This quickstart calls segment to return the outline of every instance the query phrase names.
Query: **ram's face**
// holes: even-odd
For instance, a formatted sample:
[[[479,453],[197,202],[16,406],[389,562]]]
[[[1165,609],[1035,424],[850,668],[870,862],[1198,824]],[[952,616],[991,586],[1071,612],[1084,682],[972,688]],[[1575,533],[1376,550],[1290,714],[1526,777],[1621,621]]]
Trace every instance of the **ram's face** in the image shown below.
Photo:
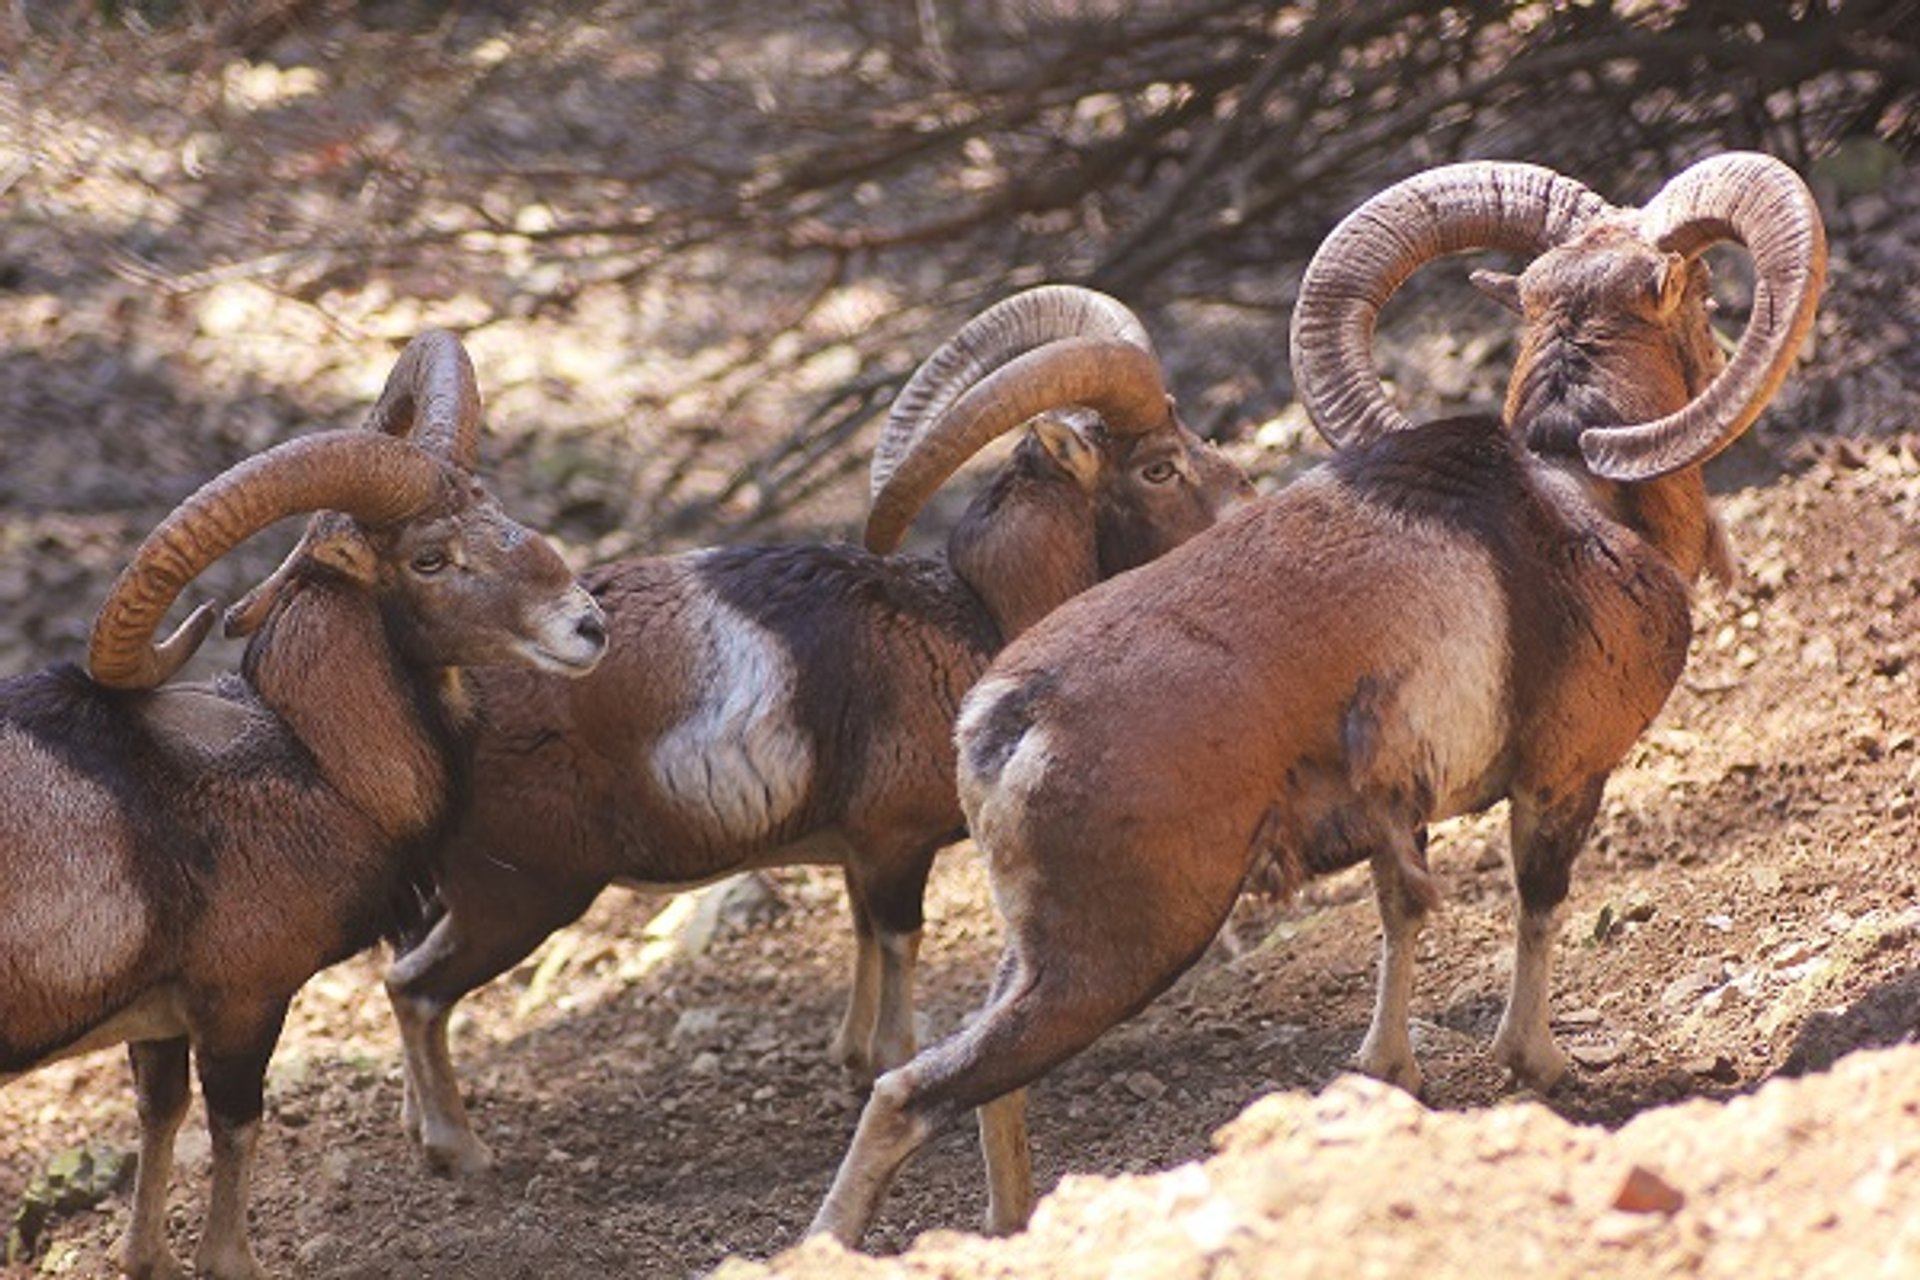
[[[1176,421],[1164,428],[1139,436],[1108,436],[1105,443],[1106,458],[1098,489],[1096,527],[1101,574],[1107,577],[1151,561],[1210,526],[1256,496],[1252,484],[1236,464]]]
[[[569,675],[585,674],[598,662],[606,647],[605,620],[598,605],[576,581],[555,549],[541,536],[510,518],[481,486],[472,482],[452,509],[426,514],[368,537],[378,558],[382,608],[412,656],[440,666],[521,664]]]

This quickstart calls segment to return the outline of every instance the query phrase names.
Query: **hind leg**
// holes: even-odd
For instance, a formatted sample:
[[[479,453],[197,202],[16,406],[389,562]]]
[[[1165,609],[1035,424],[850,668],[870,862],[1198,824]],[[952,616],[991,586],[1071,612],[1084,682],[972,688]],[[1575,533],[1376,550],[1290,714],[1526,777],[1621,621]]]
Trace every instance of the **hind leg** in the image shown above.
[[[849,908],[855,936],[855,955],[847,1007],[830,1047],[830,1054],[846,1071],[850,1079],[858,1086],[869,1086],[876,1074],[870,1060],[870,1046],[879,1011],[881,962],[881,953],[870,914],[863,899],[857,880],[849,867],[845,876]]]
[[[171,1280],[184,1274],[168,1249],[166,1237],[166,1202],[173,1161],[175,1139],[189,1106],[189,1066],[188,1041],[185,1037],[169,1040],[132,1042],[128,1046],[135,1084],[141,1136],[129,1224],[121,1245],[121,1264],[127,1275],[138,1280]]]
[[[1019,1091],[1147,1004],[1198,958],[1224,919],[1238,885],[1238,864],[1218,883],[1204,884],[1197,874],[1184,885],[1184,910],[1159,911],[1168,901],[1115,874],[1096,892],[1070,882],[1012,884],[996,862],[996,896],[1015,936],[1004,953],[993,996],[974,1023],[876,1080],[850,1147],[809,1232],[829,1234],[852,1247],[868,1229],[892,1180],[913,1152],[968,1109],[979,1108],[990,1193],[989,1228],[1002,1233],[1024,1226],[1032,1201],[1031,1157]]]
[[[1082,1048],[1126,1014],[1122,1001],[1108,1000],[1095,1007],[1076,1000],[1058,983],[1021,982],[990,1004],[967,1030],[922,1052],[909,1063],[878,1078],[863,1111],[851,1145],[808,1232],[831,1235],[853,1248],[868,1230],[894,1177],[913,1152],[971,1107],[994,1105],[992,1117],[982,1117],[982,1146],[990,1161],[989,1183],[1002,1188],[1030,1184],[1030,1150],[1008,1123],[1010,1105],[1004,1098]],[[1004,1190],[993,1226],[1009,1231],[1025,1220],[1027,1204],[1006,1204]]]
[[[251,1016],[237,1018],[223,1010],[218,1024],[197,1037],[195,1052],[212,1142],[212,1182],[205,1224],[195,1258],[195,1275],[220,1280],[267,1280],[253,1256],[248,1241],[247,1212],[253,1163],[264,1105],[264,1077],[287,1010],[284,1000],[255,1009]]]
[[[1374,853],[1370,868],[1382,922],[1382,948],[1376,1000],[1371,1022],[1355,1062],[1362,1072],[1418,1095],[1424,1080],[1412,1049],[1410,1034],[1410,1007],[1415,971],[1415,948],[1432,901],[1430,880],[1425,891],[1405,873],[1410,860],[1424,869],[1425,830],[1419,830],[1392,841],[1393,846]]]
[[[934,844],[899,857],[863,857],[857,850],[845,873],[854,914],[858,947],[854,989],[835,1046],[836,1055],[858,1084],[867,1085],[880,1074],[907,1062],[917,1050],[914,1020],[914,979],[923,926],[922,905],[927,878],[940,845]]]
[[[492,1154],[474,1133],[462,1099],[448,1041],[448,1027],[454,1007],[461,998],[525,958],[553,931],[580,918],[602,885],[538,885],[513,872],[490,893],[462,867],[460,881],[445,883],[445,912],[417,947],[396,959],[386,976],[386,987],[404,1048],[402,1127],[420,1147],[429,1167],[459,1176],[477,1176],[492,1167]]]
[[[1493,1042],[1492,1054],[1520,1083],[1546,1092],[1563,1079],[1569,1067],[1565,1056],[1554,1042],[1550,1028],[1551,957],[1558,932],[1558,908],[1568,892],[1571,866],[1597,812],[1605,780],[1602,775],[1557,804],[1517,790],[1512,798],[1510,822],[1514,873],[1519,899],[1515,960],[1508,1002]]]

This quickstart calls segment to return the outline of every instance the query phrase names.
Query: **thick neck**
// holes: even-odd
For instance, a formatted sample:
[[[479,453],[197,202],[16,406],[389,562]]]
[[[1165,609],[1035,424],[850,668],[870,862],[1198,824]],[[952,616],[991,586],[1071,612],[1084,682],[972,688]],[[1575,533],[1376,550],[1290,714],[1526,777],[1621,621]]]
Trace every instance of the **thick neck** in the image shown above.
[[[1711,380],[1714,370],[1686,358],[1685,346],[1638,332],[1575,343],[1544,326],[1527,334],[1516,366],[1527,374],[1509,388],[1505,417],[1527,449],[1566,462],[1585,476],[1612,516],[1658,549],[1691,584],[1705,572],[1724,582],[1731,578],[1731,556],[1723,531],[1710,505],[1700,467],[1689,467],[1655,480],[1626,485],[1591,478],[1580,455],[1579,434],[1593,424],[1649,422],[1682,408]]]
[[[1065,477],[1038,475],[1017,465],[1006,470],[972,504],[949,538],[948,560],[955,573],[984,601],[1004,640],[1008,642],[1058,606],[1093,585],[1100,578],[1091,498]]]
[[[399,665],[376,604],[357,588],[335,583],[308,582],[289,595],[248,649],[245,672],[252,685],[306,747],[328,784],[396,842],[422,837],[439,824],[450,802],[453,779],[446,749],[450,705],[440,675],[414,675]]]
[[[1654,480],[1630,485],[1599,483],[1607,493],[1608,504],[1616,517],[1664,555],[1689,584],[1697,582],[1703,573],[1722,583],[1730,582],[1733,575],[1732,553],[1706,491],[1702,469],[1696,465]]]

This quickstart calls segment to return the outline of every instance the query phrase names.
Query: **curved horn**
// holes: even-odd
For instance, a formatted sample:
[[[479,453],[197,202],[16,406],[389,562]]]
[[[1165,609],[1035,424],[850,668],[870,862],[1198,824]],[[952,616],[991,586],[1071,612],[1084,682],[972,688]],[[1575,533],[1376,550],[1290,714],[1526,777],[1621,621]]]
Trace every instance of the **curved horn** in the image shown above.
[[[1113,432],[1143,434],[1170,421],[1170,402],[1158,359],[1141,323],[1124,305],[1104,294],[1074,286],[1042,286],[1005,299],[973,319],[921,365],[895,400],[874,455],[871,474],[873,499],[864,539],[869,550],[891,552],[928,498],[982,447],[1045,410],[1075,403],[1096,410]]]
[[[472,364],[457,336],[446,330],[427,330],[413,338],[397,361],[363,428],[401,438],[413,438],[417,444],[471,472],[477,460],[477,440],[481,419],[479,392]],[[248,636],[262,626],[311,545],[312,530],[304,532],[277,568],[224,612],[222,633],[229,638]]]
[[[1296,392],[1322,436],[1338,449],[1410,427],[1411,423],[1387,398],[1371,353],[1374,328],[1381,307],[1416,270],[1439,256],[1476,249],[1502,249],[1537,254],[1566,240],[1609,206],[1585,186],[1542,166],[1488,161],[1447,165],[1409,177],[1370,198],[1339,223],[1317,250],[1306,271],[1292,317],[1290,341]]]
[[[1647,424],[1589,429],[1579,437],[1583,455],[1594,474],[1618,481],[1646,480],[1706,461],[1746,431],[1781,385],[1812,324],[1825,277],[1827,245],[1815,198],[1798,175],[1781,161],[1759,153],[1733,152],[1699,162],[1669,181],[1641,213],[1642,233],[1661,249],[1691,257],[1728,238],[1746,246],[1754,261],[1755,287],[1751,317],[1731,360],[1707,388],[1679,411]]]
[[[185,585],[234,546],[283,517],[320,509],[339,510],[370,526],[389,524],[424,509],[452,480],[444,464],[407,441],[359,431],[342,431],[301,438],[256,455],[214,478],[181,503],[145,539],[112,588],[93,625],[87,671],[100,684],[120,689],[148,689],[165,681],[193,654],[213,623],[212,606],[201,606],[165,642],[153,643],[154,630]]]
[[[391,371],[380,396],[365,422],[366,429],[411,439],[424,448],[470,472],[476,465],[481,406],[474,369],[461,341],[450,331],[435,329],[422,332],[410,341]]]

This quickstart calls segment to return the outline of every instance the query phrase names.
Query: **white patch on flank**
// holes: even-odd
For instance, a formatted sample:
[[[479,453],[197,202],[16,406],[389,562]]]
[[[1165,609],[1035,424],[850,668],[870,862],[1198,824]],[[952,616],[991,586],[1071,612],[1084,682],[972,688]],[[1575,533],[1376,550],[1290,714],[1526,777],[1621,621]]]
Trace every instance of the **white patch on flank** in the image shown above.
[[[108,792],[73,772],[18,731],[0,728],[0,923],[0,1019],[7,1019],[10,1004],[23,1011],[18,1018],[32,1017],[31,1011],[56,1009],[98,991],[138,961],[149,930],[148,910],[130,866],[130,852],[122,839],[117,806]]]
[[[1451,589],[1429,593],[1419,622],[1421,655],[1412,665],[1413,677],[1393,697],[1412,732],[1411,740],[1426,746],[1431,758],[1408,763],[1433,786],[1436,819],[1459,813],[1485,798],[1478,792],[1502,752],[1508,732],[1505,690],[1510,668],[1507,605],[1492,562],[1482,549],[1454,551],[1452,556],[1468,556],[1470,563],[1441,570]]]
[[[653,781],[725,842],[748,843],[764,839],[794,815],[807,796],[814,770],[811,743],[791,712],[797,681],[791,661],[776,637],[736,610],[711,600],[689,639],[701,656],[697,706],[656,744],[649,764]]]

